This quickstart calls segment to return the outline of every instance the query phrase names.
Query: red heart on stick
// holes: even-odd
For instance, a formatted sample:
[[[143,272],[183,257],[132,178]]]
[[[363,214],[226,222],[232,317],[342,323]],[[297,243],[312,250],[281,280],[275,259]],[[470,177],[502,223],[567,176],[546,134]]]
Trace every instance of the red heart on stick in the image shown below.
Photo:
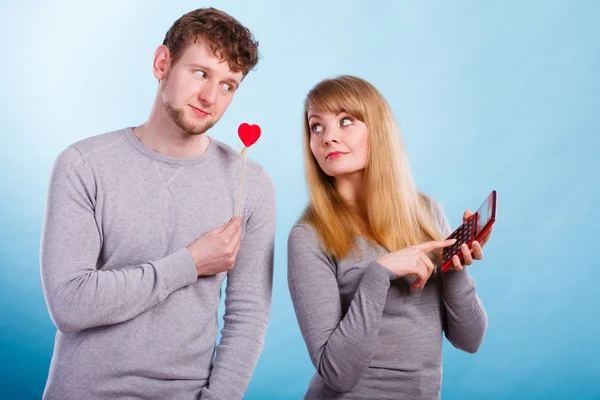
[[[259,138],[261,134],[261,130],[259,126],[254,124],[250,125],[247,123],[242,123],[238,128],[238,135],[246,147],[252,146]]]

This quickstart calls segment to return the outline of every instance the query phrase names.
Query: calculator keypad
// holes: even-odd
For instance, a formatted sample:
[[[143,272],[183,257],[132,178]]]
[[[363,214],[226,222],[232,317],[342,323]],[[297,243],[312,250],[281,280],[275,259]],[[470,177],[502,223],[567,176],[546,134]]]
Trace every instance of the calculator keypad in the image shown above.
[[[475,226],[476,222],[476,214],[474,214],[448,237],[448,239],[457,239],[456,243],[450,246],[443,249],[443,254],[442,265],[449,261],[453,256],[461,251],[460,247],[463,244],[467,244],[473,239]]]

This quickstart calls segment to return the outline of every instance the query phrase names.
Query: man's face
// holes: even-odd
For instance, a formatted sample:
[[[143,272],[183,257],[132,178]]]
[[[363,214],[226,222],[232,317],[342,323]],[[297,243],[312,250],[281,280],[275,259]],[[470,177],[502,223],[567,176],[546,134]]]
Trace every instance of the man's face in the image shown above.
[[[238,87],[243,77],[243,72],[231,72],[227,60],[222,60],[215,56],[206,42],[200,38],[194,43],[189,44],[180,58],[173,64],[169,66],[165,79],[161,82],[160,97],[163,105],[172,119],[182,130],[191,135],[203,134],[215,124],[224,114],[232,99],[233,94]]]

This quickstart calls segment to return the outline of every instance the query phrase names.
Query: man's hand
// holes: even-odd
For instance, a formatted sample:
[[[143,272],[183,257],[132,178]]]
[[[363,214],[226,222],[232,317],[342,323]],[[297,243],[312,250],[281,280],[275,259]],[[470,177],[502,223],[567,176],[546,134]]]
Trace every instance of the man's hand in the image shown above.
[[[197,239],[187,247],[193,258],[196,265],[197,276],[204,276],[215,275],[220,272],[232,270],[234,266],[240,248],[242,235],[242,226],[241,217],[234,217],[229,223],[222,227],[217,228],[205,234]]]

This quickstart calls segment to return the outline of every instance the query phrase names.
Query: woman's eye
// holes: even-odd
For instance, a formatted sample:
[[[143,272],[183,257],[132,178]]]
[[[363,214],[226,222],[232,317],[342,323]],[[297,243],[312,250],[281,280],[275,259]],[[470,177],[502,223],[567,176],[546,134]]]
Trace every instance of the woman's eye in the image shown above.
[[[352,123],[352,119],[348,117],[345,117],[340,120],[340,125],[343,126],[347,126],[351,124]]]
[[[320,124],[314,124],[313,126],[312,124],[311,130],[313,133],[317,133],[321,132],[323,128],[322,127]]]

